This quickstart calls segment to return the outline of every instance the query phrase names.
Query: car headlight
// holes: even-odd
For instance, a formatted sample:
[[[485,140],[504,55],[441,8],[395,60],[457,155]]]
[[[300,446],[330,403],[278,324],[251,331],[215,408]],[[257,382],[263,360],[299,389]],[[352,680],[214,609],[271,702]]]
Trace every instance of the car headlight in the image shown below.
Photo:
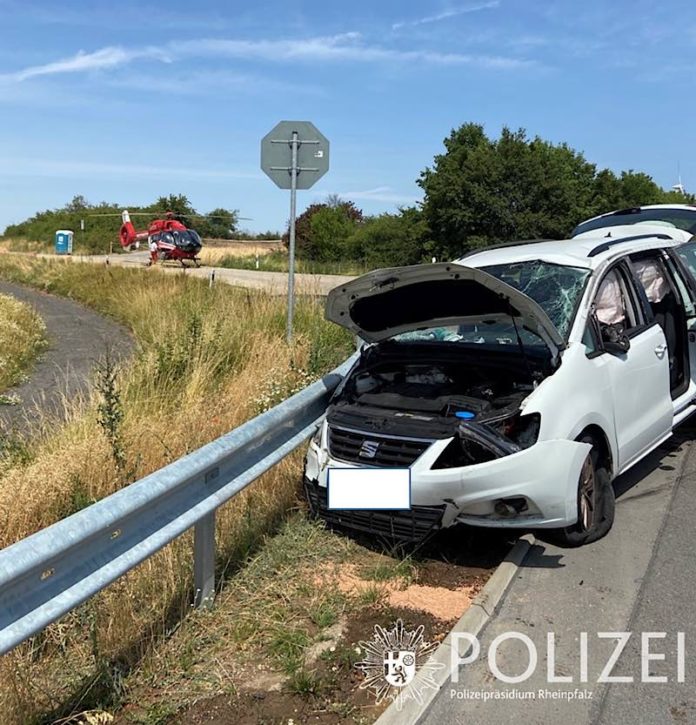
[[[521,449],[527,448],[534,444],[538,439],[540,427],[540,413],[535,413],[524,415],[520,412],[515,413],[517,414],[491,425],[496,431],[515,444]]]
[[[485,423],[466,422],[461,424],[455,437],[441,454],[433,465],[433,469],[460,467],[482,463],[506,456],[531,446],[537,441],[540,427],[540,415],[536,413],[523,415],[519,411],[512,416],[496,421]]]

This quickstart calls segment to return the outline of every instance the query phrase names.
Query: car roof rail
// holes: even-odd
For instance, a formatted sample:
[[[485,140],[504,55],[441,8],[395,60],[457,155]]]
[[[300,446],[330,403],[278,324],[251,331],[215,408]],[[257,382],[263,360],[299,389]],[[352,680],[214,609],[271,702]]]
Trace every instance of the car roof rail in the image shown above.
[[[642,212],[642,207],[638,206],[639,207],[630,207],[618,210],[602,215],[600,216],[620,216],[634,214]]]
[[[593,248],[588,254],[588,258],[593,257],[605,251],[618,244],[646,239],[658,239],[674,241],[673,237],[666,234],[655,233],[651,234],[645,234],[611,239]]]
[[[562,240],[542,239],[531,239],[529,240],[523,240],[511,242],[505,242],[476,248],[469,251],[457,259],[463,259],[482,252],[518,246],[549,242],[558,241]]]

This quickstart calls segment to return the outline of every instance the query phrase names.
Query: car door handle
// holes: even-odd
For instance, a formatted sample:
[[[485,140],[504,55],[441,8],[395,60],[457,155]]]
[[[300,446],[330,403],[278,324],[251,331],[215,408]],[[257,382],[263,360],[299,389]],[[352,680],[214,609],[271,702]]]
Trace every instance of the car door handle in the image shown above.
[[[667,350],[668,347],[667,344],[662,344],[657,346],[656,346],[654,350],[656,355],[660,358],[662,358]]]

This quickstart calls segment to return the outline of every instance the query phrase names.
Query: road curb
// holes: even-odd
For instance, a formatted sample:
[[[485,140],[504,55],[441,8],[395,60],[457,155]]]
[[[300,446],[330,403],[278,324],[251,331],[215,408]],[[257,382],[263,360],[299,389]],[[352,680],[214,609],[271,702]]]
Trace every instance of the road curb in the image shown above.
[[[450,678],[450,666],[452,646],[452,635],[459,632],[466,632],[477,636],[492,617],[521,565],[535,541],[534,535],[528,534],[519,539],[466,611],[427,662],[435,664],[440,668],[429,672],[428,677],[438,685],[433,689],[432,684],[421,690],[422,697],[421,702],[411,699],[407,700],[399,711],[393,702],[376,721],[374,725],[417,725],[439,692]]]

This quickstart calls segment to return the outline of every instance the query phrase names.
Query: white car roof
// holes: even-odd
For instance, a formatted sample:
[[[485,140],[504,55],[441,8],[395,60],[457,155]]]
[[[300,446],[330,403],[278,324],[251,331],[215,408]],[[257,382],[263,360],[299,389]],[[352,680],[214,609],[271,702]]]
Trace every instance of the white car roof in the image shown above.
[[[681,204],[675,203],[673,204],[662,204],[644,205],[633,207],[632,208],[644,210],[657,209],[667,209],[674,210],[674,209],[690,211],[696,215],[696,205]],[[594,221],[601,218],[615,216],[618,211],[624,211],[622,210],[615,210],[584,220],[581,224]]]
[[[632,252],[660,248],[677,246],[685,242],[681,234],[671,233],[680,230],[663,229],[637,232],[636,226],[632,225],[628,233],[616,234],[617,227],[612,229],[612,235],[607,237],[607,228],[598,229],[596,236],[584,235],[575,239],[552,241],[535,241],[489,248],[473,252],[453,261],[464,266],[480,268],[485,266],[539,260],[554,264],[595,269],[614,258]]]

